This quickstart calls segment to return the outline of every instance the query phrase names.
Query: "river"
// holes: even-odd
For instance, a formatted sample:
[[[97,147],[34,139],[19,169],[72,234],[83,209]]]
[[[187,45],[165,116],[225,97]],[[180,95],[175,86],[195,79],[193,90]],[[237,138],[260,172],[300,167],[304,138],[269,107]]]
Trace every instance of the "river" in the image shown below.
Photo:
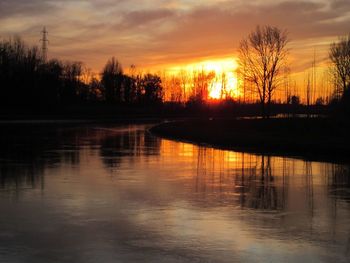
[[[296,158],[257,155],[216,149],[157,138],[147,131],[151,125],[93,124],[9,124],[1,131],[0,171],[0,262],[156,262],[350,262],[350,165],[322,162],[311,162]]]

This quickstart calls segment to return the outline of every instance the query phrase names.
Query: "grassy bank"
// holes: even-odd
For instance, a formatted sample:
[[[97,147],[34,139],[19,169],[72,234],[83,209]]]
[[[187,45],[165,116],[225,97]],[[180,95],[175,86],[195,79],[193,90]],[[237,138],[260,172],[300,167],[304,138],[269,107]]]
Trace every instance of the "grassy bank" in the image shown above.
[[[241,151],[289,156],[298,156],[313,160],[350,161],[350,140],[349,136],[350,126],[348,123],[337,120],[322,118],[313,118],[309,119],[303,118],[286,118],[282,119],[273,119],[265,120],[261,119],[209,120],[180,121],[164,123],[151,128],[151,132],[162,137],[192,142],[199,144],[209,144],[216,147]]]

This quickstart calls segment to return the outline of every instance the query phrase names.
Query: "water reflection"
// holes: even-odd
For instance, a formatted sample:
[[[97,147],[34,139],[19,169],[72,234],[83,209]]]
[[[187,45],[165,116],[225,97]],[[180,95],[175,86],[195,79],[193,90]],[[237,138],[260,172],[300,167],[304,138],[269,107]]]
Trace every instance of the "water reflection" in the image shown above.
[[[37,187],[39,184],[42,189],[44,186],[44,181],[43,176],[45,169],[64,165],[79,166],[80,162],[80,156],[94,150],[99,149],[99,154],[105,165],[111,168],[118,167],[120,162],[124,161],[125,157],[146,156],[155,155],[159,154],[161,140],[153,136],[149,133],[144,131],[146,126],[140,126],[130,125],[122,128],[105,126],[99,127],[88,125],[81,127],[72,126],[64,127],[54,125],[47,127],[39,125],[30,126],[15,125],[12,127],[4,127],[0,135],[1,137],[0,159],[1,163],[0,170],[0,187],[4,189],[18,190]],[[128,161],[134,161],[134,158],[129,158]]]
[[[347,262],[350,255],[350,166],[330,163],[310,162],[297,159],[234,152],[160,139],[148,134],[146,125],[105,125],[53,126],[9,127],[1,130],[0,169],[0,209],[7,212],[0,217],[0,262],[24,261],[29,262],[47,262],[48,258],[61,262],[138,262],[242,262],[257,262],[266,259],[270,262],[297,262],[301,260],[317,262]]]
[[[159,155],[161,140],[153,136],[148,132],[143,129],[135,129],[131,127],[129,129],[123,130],[113,134],[108,134],[104,134],[100,141],[100,154],[103,161],[106,167],[110,167],[114,168],[119,166],[121,161],[122,162],[125,158],[132,162],[136,159],[132,157],[143,156]]]
[[[288,158],[267,156],[225,151],[202,147],[193,146],[192,153],[187,155],[192,156],[196,159],[196,170],[194,191],[210,198],[226,198],[231,201],[233,205],[245,208],[264,210],[282,210],[295,205],[289,204],[295,200],[295,203],[303,203],[306,209],[313,209],[314,198],[314,191],[321,190],[321,185],[327,186],[328,190],[327,194],[331,198],[341,199],[348,202],[350,197],[350,171],[348,165],[344,165],[329,163],[322,163],[306,161]],[[302,197],[303,202],[299,202]]]
[[[350,201],[350,190],[349,192],[350,186],[350,166],[338,165],[332,165],[327,167],[328,171],[326,171],[328,176],[327,180],[328,182],[328,190],[330,195],[337,199],[343,200],[349,203]]]

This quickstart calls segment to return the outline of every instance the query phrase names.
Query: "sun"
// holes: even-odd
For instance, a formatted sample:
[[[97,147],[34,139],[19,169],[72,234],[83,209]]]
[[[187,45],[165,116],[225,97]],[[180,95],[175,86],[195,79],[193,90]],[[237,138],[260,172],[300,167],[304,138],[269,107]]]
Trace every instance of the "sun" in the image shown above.
[[[210,99],[224,99],[229,97],[232,98],[237,97],[239,94],[237,86],[238,86],[238,82],[236,74],[236,70],[238,66],[236,61],[234,59],[230,58],[231,59],[204,61],[204,68],[208,71],[214,71],[216,77],[212,82],[209,88],[209,93],[208,95]]]
[[[209,93],[208,95],[210,99],[218,99],[235,98],[239,96],[238,84],[238,80],[236,76],[235,72],[229,71],[223,71],[219,76],[219,77],[214,80],[209,88]]]
[[[238,64],[235,58],[229,57],[230,58],[214,59],[208,60],[204,60],[193,62],[183,65],[179,65],[172,67],[170,67],[168,72],[175,75],[183,71],[187,72],[191,75],[191,72],[201,72],[212,73],[213,78],[208,82],[207,92],[207,96],[208,100],[217,100],[229,98],[237,98],[239,95],[237,74],[236,71],[238,67]]]

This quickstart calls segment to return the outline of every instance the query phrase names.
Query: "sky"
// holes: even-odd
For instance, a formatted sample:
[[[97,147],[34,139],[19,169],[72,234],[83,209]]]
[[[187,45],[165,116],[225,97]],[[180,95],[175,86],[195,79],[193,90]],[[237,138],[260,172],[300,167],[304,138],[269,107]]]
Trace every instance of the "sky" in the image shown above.
[[[329,44],[350,31],[350,0],[316,0],[312,1],[272,0],[257,1],[237,0],[142,0],[83,0],[79,1],[67,0],[0,0],[0,38],[8,38],[17,34],[30,44],[40,45],[40,32],[45,25],[48,31],[49,45],[48,56],[68,60],[81,61],[94,70],[99,71],[110,57],[115,56],[122,64],[125,69],[133,64],[140,68],[158,70],[207,60],[234,59],[240,41],[258,25],[271,25],[286,29],[289,33],[290,62],[293,72],[301,72],[311,65],[315,50],[318,63],[326,61]]]

